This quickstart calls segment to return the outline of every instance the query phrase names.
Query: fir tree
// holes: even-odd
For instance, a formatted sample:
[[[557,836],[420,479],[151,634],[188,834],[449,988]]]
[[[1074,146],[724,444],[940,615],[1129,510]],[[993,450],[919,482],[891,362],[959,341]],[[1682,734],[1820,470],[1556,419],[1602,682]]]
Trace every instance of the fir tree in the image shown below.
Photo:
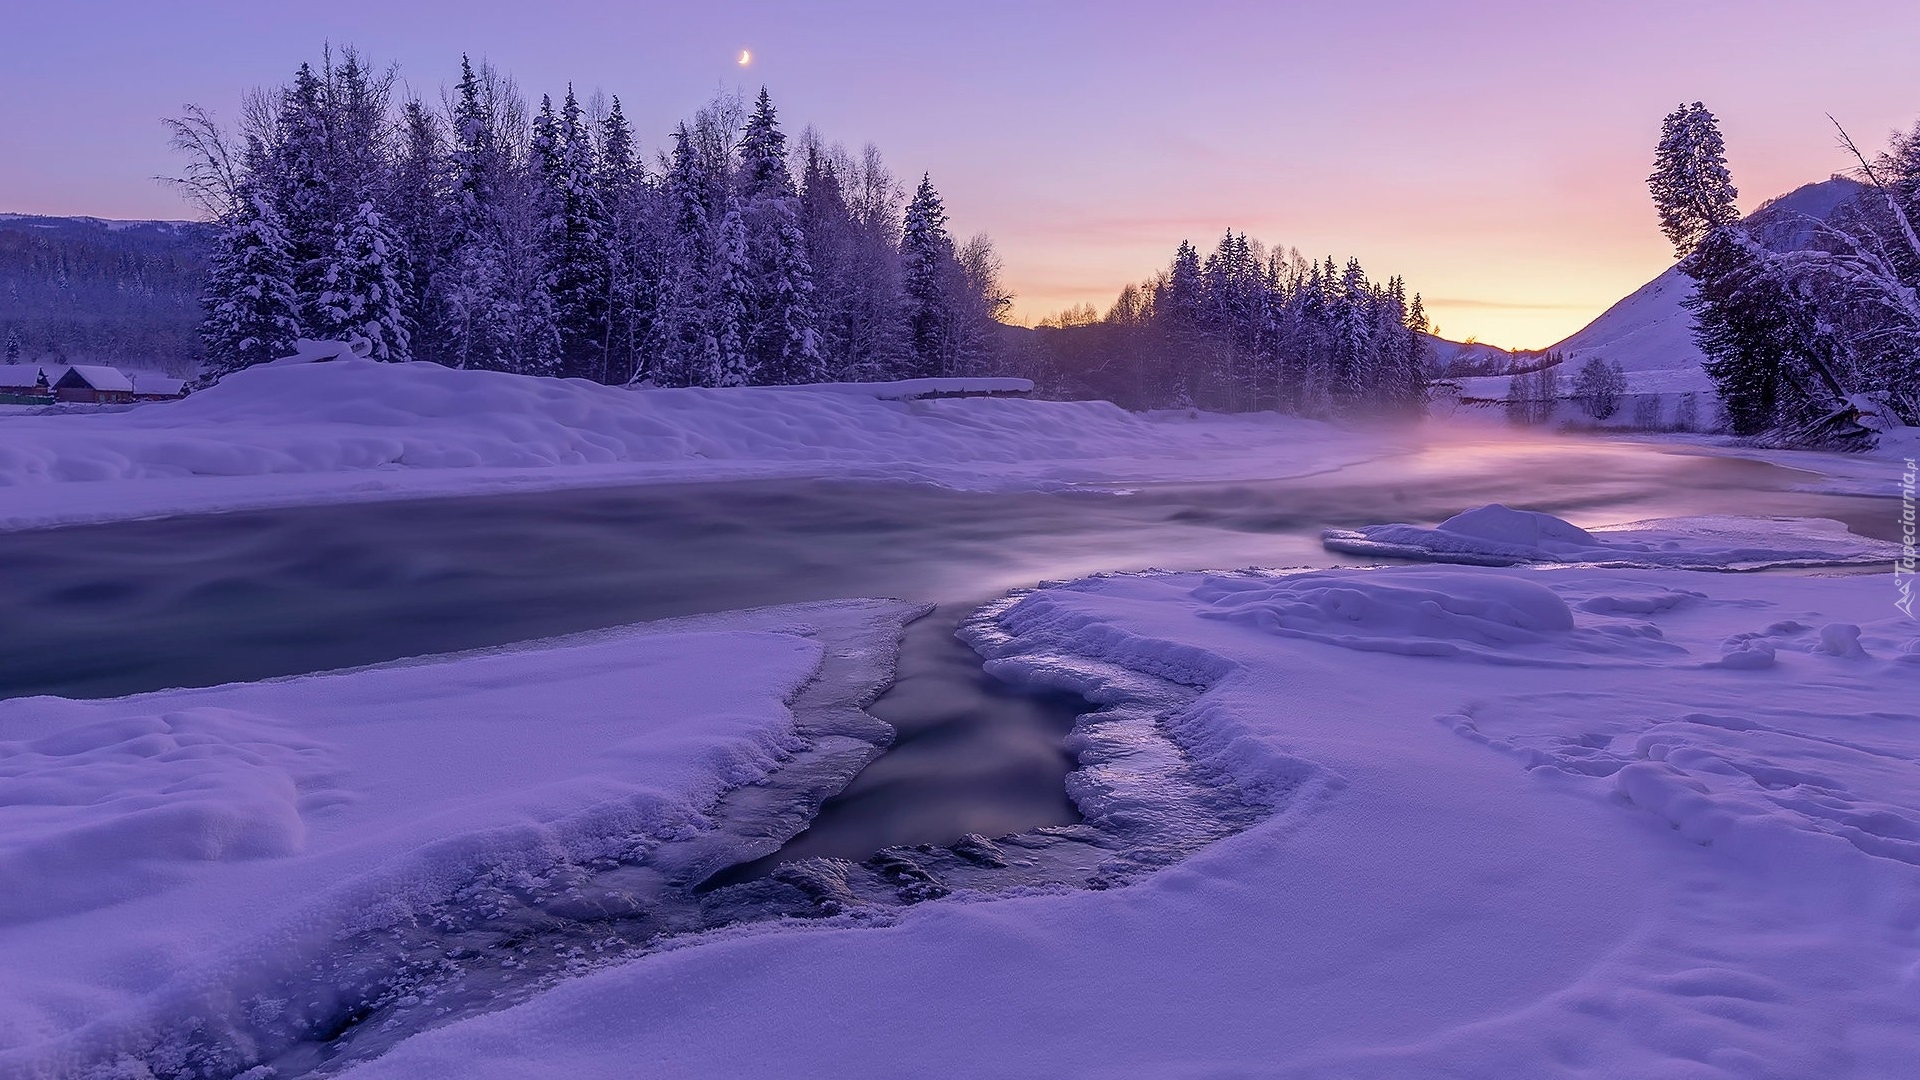
[[[398,256],[403,276],[404,300],[403,324],[412,328],[412,352],[416,359],[447,363],[434,296],[448,257],[446,203],[448,198],[444,132],[435,116],[416,98],[403,106],[400,145],[384,196],[385,218],[399,246]]]
[[[293,257],[285,229],[273,204],[262,194],[244,187],[223,222],[209,262],[209,276],[203,302],[206,313],[200,329],[208,360],[202,382],[207,384],[230,372],[288,355],[301,331],[293,282]]]
[[[905,297],[908,340],[914,359],[910,377],[940,376],[950,374],[954,343],[953,313],[945,285],[948,265],[953,258],[953,244],[946,227],[946,214],[942,202],[929,177],[925,175],[906,211],[901,248],[903,293]]]
[[[608,381],[609,256],[608,241],[610,222],[595,175],[598,163],[591,133],[570,85],[560,115],[557,167],[548,177],[549,194],[558,198],[558,266],[554,272],[554,301],[561,342],[563,374]]]
[[[683,122],[673,135],[674,145],[666,178],[666,194],[672,213],[672,277],[665,287],[661,315],[661,365],[658,381],[667,386],[716,385],[722,365],[722,343],[713,318],[720,306],[715,285],[715,265],[718,261],[714,222],[715,185],[693,133]]]
[[[449,154],[451,202],[446,211],[449,239],[447,262],[436,285],[436,315],[445,340],[445,358],[453,367],[507,370],[515,365],[507,343],[507,320],[502,309],[505,292],[503,260],[506,256],[499,226],[500,191],[508,159],[495,134],[491,104],[483,94],[481,80],[465,56],[452,113],[452,148]]]
[[[347,340],[361,336],[370,342],[372,359],[396,362],[411,361],[411,330],[405,314],[404,270],[397,256],[399,246],[372,202],[364,202],[350,221],[340,228],[312,309],[316,320],[313,329],[321,338]]]
[[[813,309],[814,280],[801,222],[798,195],[787,164],[787,146],[768,93],[763,86],[741,142],[741,211],[745,228],[748,286],[746,347],[760,382],[800,384],[824,377]]]
[[[18,338],[17,331],[10,329],[5,344],[5,362],[9,365],[18,365],[21,355],[21,346]]]
[[[1737,196],[1726,162],[1724,143],[1714,116],[1701,102],[1681,106],[1665,118],[1656,150],[1654,171],[1647,180],[1664,232],[1681,258],[1688,256],[1714,229],[1734,224],[1739,218],[1735,203]]]
[[[621,384],[634,380],[642,366],[642,352],[656,313],[659,276],[647,249],[650,238],[645,219],[655,212],[648,195],[646,174],[639,161],[631,128],[625,117],[617,95],[601,124],[600,155],[594,180],[601,204],[607,213],[606,262],[605,382]]]

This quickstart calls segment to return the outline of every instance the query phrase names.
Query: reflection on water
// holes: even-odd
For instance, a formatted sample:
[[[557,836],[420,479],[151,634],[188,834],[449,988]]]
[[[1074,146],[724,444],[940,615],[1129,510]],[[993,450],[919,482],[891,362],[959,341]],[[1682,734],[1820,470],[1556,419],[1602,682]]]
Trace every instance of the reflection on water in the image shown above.
[[[1295,481],[1134,486],[1127,492],[973,494],[922,486],[786,481],[587,490],[274,510],[0,534],[0,696],[46,693],[91,697],[286,675],[511,642],[676,615],[839,597],[891,596],[949,606],[907,641],[900,685],[874,709],[903,728],[899,749],[855,783],[830,812],[853,820],[886,805],[910,821],[906,833],[1001,832],[1067,818],[1059,736],[1072,714],[1057,703],[1009,702],[947,636],[964,607],[1016,586],[1105,570],[1349,564],[1318,547],[1319,529],[1387,521],[1436,522],[1465,507],[1495,500],[1558,514],[1584,525],[1679,513],[1799,514],[1838,517],[1865,534],[1890,538],[1896,523],[1883,501],[1786,493],[1797,474],[1762,463],[1662,452],[1629,443],[1478,436],[1411,454]]]

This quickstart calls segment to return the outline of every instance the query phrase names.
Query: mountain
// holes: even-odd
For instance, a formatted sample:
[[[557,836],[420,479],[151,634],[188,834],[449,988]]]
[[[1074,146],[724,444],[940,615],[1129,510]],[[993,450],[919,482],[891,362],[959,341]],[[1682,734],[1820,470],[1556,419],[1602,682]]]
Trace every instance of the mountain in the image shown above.
[[[196,222],[116,221],[87,217],[48,217],[0,213],[0,341],[14,334],[22,345],[21,362],[57,364],[92,363],[186,375],[198,367],[201,349],[196,330],[212,227]]]
[[[1635,392],[1712,391],[1712,386],[1703,369],[1704,357],[1692,340],[1692,315],[1681,304],[1693,291],[1693,282],[1673,266],[1620,301],[1576,333],[1551,348],[1564,354],[1569,371],[1595,355],[1620,364],[1626,370],[1630,389]],[[1843,176],[1811,184],[1769,201],[1745,219],[1756,235],[1772,249],[1785,251],[1804,247],[1811,241],[1815,227],[1862,190],[1862,185]]]

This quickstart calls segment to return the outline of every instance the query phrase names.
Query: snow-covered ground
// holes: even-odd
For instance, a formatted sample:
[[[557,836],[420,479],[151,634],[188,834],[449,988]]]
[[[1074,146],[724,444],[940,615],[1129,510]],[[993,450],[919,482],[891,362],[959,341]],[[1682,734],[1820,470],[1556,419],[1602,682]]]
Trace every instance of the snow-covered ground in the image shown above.
[[[1284,477],[1316,472],[1381,454],[1380,438],[1277,415],[1132,414],[1104,402],[1056,402],[979,397],[896,401],[872,387],[632,391],[575,380],[553,380],[414,364],[340,361],[245,370],[188,399],[95,416],[0,416],[0,529],[247,507],[674,480],[816,475],[919,481],[971,488],[1050,486],[1085,482]],[[1004,393],[1020,380],[992,380],[986,390]]]
[[[1193,773],[1257,815],[1244,832],[1159,853],[1174,864],[1116,887],[960,892],[906,908],[687,933],[638,961],[594,964],[515,1005],[400,1039],[351,1077],[1055,1076],[1875,1078],[1907,1077],[1920,1045],[1920,625],[1899,613],[1890,575],[1787,576],[1561,566],[1112,575],[1042,588],[990,607],[977,641],[995,675],[1112,702],[1143,681],[1179,684],[1180,711],[1160,719]],[[708,617],[379,668],[103,701],[0,701],[0,1075],[142,1077],[271,1059],[377,982],[390,927],[432,930],[450,895],[469,907],[518,888],[572,901],[550,867],[622,859],[715,834],[715,801],[806,753],[796,694],[841,652],[882,670],[908,605],[856,601]],[[247,372],[187,401],[98,416],[0,416],[0,527],[261,505],[661,479],[836,475],[986,487],[1296,475],[1386,453],[1377,436],[1269,416],[1129,415],[1109,405],[972,398],[900,402],[853,390],[624,391],[580,383],[349,361]],[[1701,519],[1583,532],[1561,521],[1498,511],[1379,539],[1431,554],[1718,566],[1891,558],[1886,547],[1810,522]],[[1126,766],[1160,752],[1114,728],[1069,739],[1081,766],[1068,785],[1109,828],[1141,830],[1166,809]],[[451,928],[434,962],[473,964]]]
[[[1240,1076],[1401,1080],[1407,1077],[1904,1077],[1920,1052],[1920,647],[1884,576],[1795,578],[1666,571],[1409,568],[1395,570],[1117,576],[1038,590],[998,614],[1011,639],[996,669],[1090,691],[1128,671],[1204,686],[1207,692],[1167,726],[1200,765],[1275,809],[1268,819],[1128,888],[973,902],[958,898],[921,905],[891,924],[864,929],[856,919],[728,935],[572,981],[518,1007],[423,1034],[349,1074],[357,1080],[555,1076]]]
[[[787,703],[822,663],[822,634],[879,633],[878,664],[912,606],[890,601],[850,601],[703,617],[452,657],[213,689],[166,691],[107,701],[24,698],[0,702],[0,1061],[0,1076],[71,1077],[130,1053],[154,1068],[185,1061],[216,1075],[223,1056],[301,1029],[336,1006],[322,973],[343,941],[407,921],[487,882],[514,884],[562,860],[636,859],[646,847],[699,833],[721,792],[760,779],[800,746]],[[356,960],[344,959],[336,976],[346,994]]]

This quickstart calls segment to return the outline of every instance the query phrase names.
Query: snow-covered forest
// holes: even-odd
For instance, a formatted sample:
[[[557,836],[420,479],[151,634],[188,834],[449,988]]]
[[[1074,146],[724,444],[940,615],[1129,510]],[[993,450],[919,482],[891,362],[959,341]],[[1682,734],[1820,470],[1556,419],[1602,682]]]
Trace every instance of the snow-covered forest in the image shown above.
[[[212,230],[193,222],[112,222],[86,218],[62,218],[0,213],[0,339],[6,342],[5,364],[53,364],[126,363],[185,376],[193,373],[201,349],[193,331],[200,312],[196,299],[205,274],[205,252]]]
[[[209,378],[284,355],[296,337],[368,338],[377,359],[670,386],[716,386],[981,374],[995,371],[998,318],[1010,301],[998,282],[998,259],[987,236],[955,240],[938,190],[924,175],[910,197],[873,146],[855,154],[809,130],[791,142],[765,89],[753,103],[719,97],[654,148],[642,144],[617,97],[583,104],[570,87],[531,106],[510,76],[463,58],[459,81],[444,104],[396,96],[396,69],[380,70],[350,48],[299,68],[290,84],[254,94],[236,133],[197,108],[172,123],[176,144],[190,159],[181,183],[221,226],[208,280],[204,332]]]
[[[1195,406],[1230,411],[1273,409],[1315,417],[1419,410],[1425,399],[1424,313],[1399,278],[1371,281],[1356,260],[1315,262],[1229,231],[1207,257],[1183,240],[1168,270],[1123,292],[1097,335],[1098,360],[1056,334],[1023,335],[1001,324],[1011,302],[989,237],[957,240],[930,176],[908,193],[873,145],[856,154],[808,129],[790,141],[771,97],[716,99],[648,152],[616,97],[582,102],[571,87],[532,106],[509,76],[468,59],[444,104],[396,97],[396,76],[348,48],[299,68],[290,84],[254,94],[236,133],[198,109],[172,122],[176,145],[189,156],[182,184],[220,226],[206,293],[206,380],[287,354],[295,337],[368,338],[374,358],[662,386],[720,386],[1007,374],[1034,378],[1048,396],[1107,397],[1133,407]]]
[[[1310,261],[1295,249],[1268,249],[1243,233],[1227,232],[1204,259],[1190,242],[1181,242],[1168,268],[1146,282],[1126,287],[1104,319],[1087,310],[1058,319],[1041,341],[1055,350],[1054,368],[1080,383],[1081,392],[1140,408],[1192,405],[1224,411],[1271,409],[1311,417],[1416,412],[1424,407],[1428,372],[1427,321],[1422,302],[1397,275],[1383,284],[1370,280],[1358,259]]]

